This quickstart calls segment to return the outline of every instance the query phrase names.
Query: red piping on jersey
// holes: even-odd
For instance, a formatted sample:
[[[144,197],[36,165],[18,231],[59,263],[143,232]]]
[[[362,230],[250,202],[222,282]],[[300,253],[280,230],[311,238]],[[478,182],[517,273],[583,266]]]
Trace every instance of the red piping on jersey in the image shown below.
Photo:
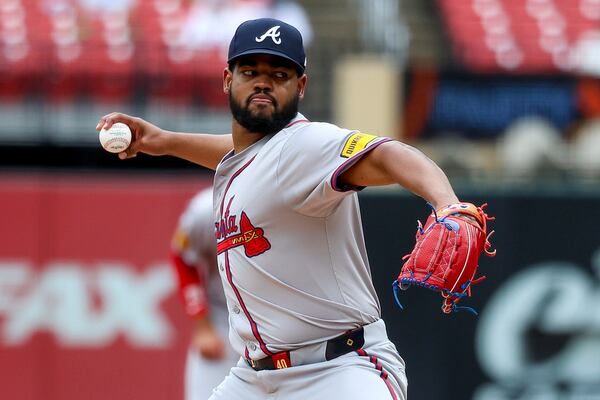
[[[395,392],[388,379],[388,373],[384,370],[382,365],[378,361],[376,357],[368,354],[363,348],[356,350],[356,353],[361,356],[369,357],[369,361],[374,365],[376,370],[381,371],[380,376],[384,381],[389,390],[393,400],[399,400]]]
[[[252,318],[242,299],[237,287],[234,285],[229,261],[228,250],[224,252],[225,259],[225,265],[227,278],[230,285],[234,292],[239,303],[251,326],[254,337],[258,341],[262,351],[268,356],[274,355],[273,353],[267,349],[266,345],[258,332],[257,324]],[[243,170],[254,161],[256,155],[251,158],[251,159],[232,175],[224,191],[220,207],[220,214],[223,215],[223,207],[227,192],[235,178],[240,175]]]
[[[254,336],[259,343],[261,349],[267,356],[271,356],[274,354],[267,348],[258,331],[257,325],[250,315],[245,305],[237,288],[234,284],[232,278],[231,270],[229,261],[228,250],[225,253],[225,265],[227,276],[228,281],[233,289],[237,299],[241,306],[245,314],[251,325],[252,331]]]
[[[288,124],[285,128],[291,127],[292,126],[298,123],[305,122],[310,122],[310,121],[306,119],[302,119],[300,120],[294,121]]]
[[[256,155],[251,158],[251,159],[232,175],[224,191],[220,207],[220,212],[221,218],[223,215],[223,210],[224,202],[226,195],[227,192],[231,184],[236,177],[251,163],[252,163],[256,156]]]
[[[351,185],[347,188],[338,188],[337,184],[337,180],[339,176],[346,170],[360,160],[360,158],[380,145],[393,140],[389,138],[386,138],[364,149],[355,155],[351,157],[337,168],[333,174],[330,182],[333,189],[338,192],[350,190],[348,189],[353,187]],[[354,188],[360,188],[359,186]]]

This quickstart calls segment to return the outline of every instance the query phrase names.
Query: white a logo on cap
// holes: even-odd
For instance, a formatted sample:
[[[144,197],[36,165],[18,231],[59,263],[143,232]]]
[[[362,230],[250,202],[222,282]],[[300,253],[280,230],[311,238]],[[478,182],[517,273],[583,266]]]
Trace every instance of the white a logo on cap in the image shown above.
[[[272,39],[275,44],[279,45],[281,42],[280,34],[279,30],[280,26],[274,26],[267,30],[262,36],[258,37],[255,38],[256,42],[263,42],[268,36]]]

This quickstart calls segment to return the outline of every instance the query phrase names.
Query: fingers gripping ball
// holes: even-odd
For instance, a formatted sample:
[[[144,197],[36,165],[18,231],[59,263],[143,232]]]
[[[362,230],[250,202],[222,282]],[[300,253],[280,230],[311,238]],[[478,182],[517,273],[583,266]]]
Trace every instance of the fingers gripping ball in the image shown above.
[[[475,312],[471,307],[458,307],[457,304],[463,297],[471,295],[471,287],[486,277],[474,278],[478,268],[479,255],[483,252],[490,257],[494,256],[489,239],[493,232],[487,233],[487,221],[495,219],[486,214],[484,210],[486,204],[480,207],[467,203],[457,203],[438,211],[433,210],[424,227],[419,221],[416,236],[416,243],[412,252],[404,257],[405,262],[397,279],[394,283],[394,294],[397,304],[401,306],[398,297],[398,289],[407,289],[413,285],[424,287],[439,292],[443,298],[442,311],[446,313],[463,309]]]
[[[102,146],[106,151],[113,153],[119,153],[125,151],[129,146],[132,139],[131,129],[125,123],[115,123],[108,130],[102,129],[99,134],[99,139]]]

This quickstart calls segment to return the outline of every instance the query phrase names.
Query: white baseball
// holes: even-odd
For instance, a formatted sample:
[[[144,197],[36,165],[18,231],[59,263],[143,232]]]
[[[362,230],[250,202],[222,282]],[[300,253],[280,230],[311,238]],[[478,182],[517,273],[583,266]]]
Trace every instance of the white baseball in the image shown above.
[[[125,123],[114,123],[109,130],[102,129],[99,134],[99,139],[102,146],[106,151],[113,153],[119,153],[126,150],[129,145],[130,145],[132,137],[130,128]]]

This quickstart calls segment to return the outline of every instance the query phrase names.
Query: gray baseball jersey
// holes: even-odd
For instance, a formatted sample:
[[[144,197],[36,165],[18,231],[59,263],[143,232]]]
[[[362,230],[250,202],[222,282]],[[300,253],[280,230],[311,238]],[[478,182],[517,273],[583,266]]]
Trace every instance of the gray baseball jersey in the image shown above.
[[[299,114],[288,126],[274,135],[268,135],[238,154],[231,152],[225,156],[216,169],[214,189],[214,210],[216,219],[217,259],[230,313],[230,340],[235,350],[249,359],[260,359],[279,351],[293,350],[333,338],[348,330],[380,320],[380,306],[372,283],[363,236],[356,187],[343,187],[337,178],[364,155],[389,139],[343,129],[331,124],[310,122]]]

